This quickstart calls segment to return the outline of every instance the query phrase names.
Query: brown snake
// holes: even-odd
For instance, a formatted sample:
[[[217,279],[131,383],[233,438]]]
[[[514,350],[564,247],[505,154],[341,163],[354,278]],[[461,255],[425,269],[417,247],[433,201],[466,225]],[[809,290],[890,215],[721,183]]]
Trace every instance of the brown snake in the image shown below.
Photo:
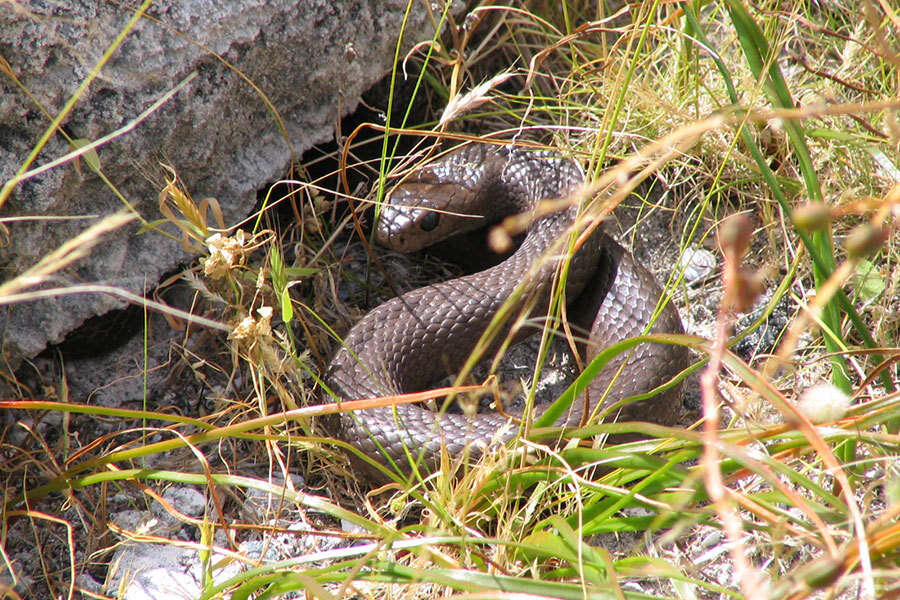
[[[501,306],[533,270],[529,287],[530,315],[539,317],[547,314],[555,272],[563,260],[565,246],[555,246],[553,258],[544,257],[550,247],[570,230],[578,211],[574,206],[534,220],[519,248],[503,263],[474,274],[412,290],[373,309],[352,328],[330,364],[324,381],[339,399],[352,400],[423,391],[462,366]],[[460,147],[416,172],[393,192],[383,210],[375,238],[380,244],[403,251],[414,251],[458,233],[495,224],[507,215],[532,212],[541,200],[564,197],[584,181],[580,165],[556,153],[477,144]],[[662,293],[653,276],[598,227],[571,258],[565,287],[569,320],[583,331],[591,331],[585,352],[588,361],[605,347],[643,333]],[[518,429],[508,426],[510,419],[496,412],[476,415],[437,413],[413,404],[346,412],[339,417],[338,436],[379,461],[406,467],[410,458],[435,469],[443,446],[452,458],[469,446],[475,456],[490,443],[511,439]],[[586,395],[593,404],[606,393],[604,406],[651,390],[671,379],[687,366],[687,352],[683,346],[643,343],[629,356],[627,352],[613,359],[591,384]],[[662,394],[628,405],[616,415],[621,419],[673,424],[681,391],[677,386]],[[659,333],[682,333],[681,321],[669,302],[649,331]],[[578,426],[585,415],[585,401],[576,400],[558,426]],[[508,326],[495,337],[487,352],[494,353],[509,330]]]

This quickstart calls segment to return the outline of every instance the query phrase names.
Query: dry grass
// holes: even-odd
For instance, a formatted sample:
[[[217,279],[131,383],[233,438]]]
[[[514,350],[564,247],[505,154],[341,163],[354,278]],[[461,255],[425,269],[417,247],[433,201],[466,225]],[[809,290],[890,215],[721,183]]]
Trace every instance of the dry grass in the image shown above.
[[[386,125],[367,125],[350,133],[342,150],[300,167],[322,176],[300,177],[273,188],[260,211],[241,224],[217,224],[215,205],[197,203],[174,180],[161,191],[166,226],[204,255],[183,277],[196,292],[195,317],[167,308],[171,320],[230,330],[226,354],[195,355],[186,341],[181,350],[195,377],[208,377],[208,365],[233,385],[206,417],[190,419],[159,408],[128,412],[66,402],[64,384],[53,391],[62,403],[24,399],[2,403],[24,417],[1,438],[6,475],[2,547],[25,534],[42,546],[42,565],[27,574],[62,595],[75,588],[74,575],[92,561],[107,561],[114,541],[185,543],[106,523],[113,489],[148,507],[170,483],[200,488],[212,500],[205,518],[174,515],[199,533],[191,548],[244,564],[250,569],[221,582],[211,560],[202,596],[279,597],[295,589],[316,597],[434,597],[458,591],[470,597],[670,597],[713,598],[895,597],[900,591],[900,395],[898,391],[898,250],[895,226],[900,205],[897,16],[884,2],[800,7],[768,1],[750,11],[733,1],[702,6],[642,3],[609,15],[592,3],[545,3],[474,9],[464,24],[449,24],[439,42],[420,45],[403,60],[420,82],[413,87],[436,112],[414,130],[399,91]],[[400,288],[418,285],[419,266],[368,247],[364,228],[386,189],[388,171],[409,167],[395,143],[412,139],[420,146],[472,136],[475,131],[559,147],[584,162],[598,187],[604,178],[634,193],[617,195],[636,224],[624,237],[640,240],[642,228],[660,222],[679,251],[656,256],[672,296],[695,328],[679,341],[691,347],[703,373],[701,429],[678,430],[649,425],[601,424],[573,433],[579,438],[636,429],[649,439],[625,445],[545,447],[535,431],[530,462],[516,448],[499,452],[459,474],[403,479],[373,492],[348,469],[335,441],[321,438],[309,418],[338,409],[322,402],[315,384],[339,338],[367,310]],[[71,435],[49,436],[35,424],[55,414],[67,422],[82,413],[133,428],[82,447]],[[293,540],[298,519],[317,549],[280,561],[260,561],[237,542],[281,535]],[[677,258],[697,246],[719,254],[723,278],[687,285]],[[788,324],[769,348],[744,360],[728,347],[763,326],[779,310]],[[5,303],[34,284],[25,274],[0,288]],[[271,503],[252,520],[238,511],[254,493]],[[834,397],[853,401],[822,416],[808,410]],[[831,381],[830,396],[800,397],[813,382]],[[333,548],[325,539],[364,539],[364,546]],[[291,214],[300,226],[277,231],[277,214]],[[307,488],[279,485],[302,473]],[[14,576],[26,567],[7,564]],[[741,309],[755,318],[738,321]]]

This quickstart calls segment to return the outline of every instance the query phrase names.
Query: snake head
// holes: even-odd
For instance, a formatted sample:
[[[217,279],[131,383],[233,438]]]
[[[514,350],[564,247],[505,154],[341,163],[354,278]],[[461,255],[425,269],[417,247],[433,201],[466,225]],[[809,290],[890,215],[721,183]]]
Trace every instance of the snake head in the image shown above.
[[[463,145],[452,150],[441,158],[426,165],[414,173],[394,189],[383,208],[376,232],[376,239],[380,245],[402,252],[414,252],[454,236],[493,225],[505,216],[520,211],[508,192],[510,185],[501,181],[509,160],[508,151],[485,145]]]
[[[455,184],[429,183],[414,181],[405,183],[395,189],[382,209],[376,232],[376,241],[382,246],[406,253],[418,251],[455,235],[484,227],[488,223],[475,205],[472,192]]]

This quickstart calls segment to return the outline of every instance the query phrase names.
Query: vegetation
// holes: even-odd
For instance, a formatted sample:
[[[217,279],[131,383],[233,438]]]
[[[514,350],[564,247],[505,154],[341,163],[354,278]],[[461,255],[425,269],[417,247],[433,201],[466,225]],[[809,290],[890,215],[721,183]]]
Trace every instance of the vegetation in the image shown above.
[[[614,11],[592,2],[479,4],[463,15],[435,12],[436,36],[396,56],[384,124],[366,123],[349,133],[338,151],[298,166],[301,176],[273,187],[255,217],[240,225],[215,223],[215,204],[195,202],[173,174],[161,194],[164,221],[138,214],[152,235],[178,235],[203,256],[183,277],[197,291],[199,326],[227,330],[228,353],[215,367],[247,389],[216,398],[216,410],[205,416],[180,416],[153,405],[135,412],[67,402],[64,389],[54,390],[59,402],[20,397],[0,404],[37,420],[51,413],[122,420],[122,436],[77,448],[66,430],[43,434],[34,428],[25,447],[2,438],[5,465],[3,547],[14,522],[28,521],[37,546],[66,548],[42,567],[47,588],[63,595],[74,589],[74,575],[120,540],[184,544],[106,525],[104,505],[113,491],[125,491],[151,504],[170,483],[197,486],[213,501],[203,520],[173,516],[196,527],[207,580],[201,598],[276,598],[301,589],[310,597],[432,597],[459,593],[471,598],[713,598],[896,597],[900,590],[900,409],[897,215],[900,210],[899,13],[887,3],[720,2],[638,3]],[[554,432],[536,427],[524,443],[493,453],[476,466],[450,464],[435,476],[385,473],[391,483],[375,489],[348,469],[338,447],[311,418],[361,405],[324,403],[315,384],[340,336],[370,306],[391,294],[378,271],[388,259],[367,243],[365,224],[411,153],[438,140],[471,139],[473,130],[559,148],[581,160],[591,177],[594,215],[625,204],[637,222],[619,236],[629,242],[650,220],[667,224],[678,253],[658,259],[673,265],[665,282],[691,333],[670,339],[693,348],[702,406],[695,426],[676,429],[641,423],[601,423],[566,434],[596,444],[541,445]],[[270,562],[239,550],[244,535],[296,534],[288,525],[302,517],[307,537],[346,540],[346,544]],[[122,219],[97,226],[20,277],[0,285],[1,302],[76,259]],[[778,310],[789,317],[772,348],[745,359],[730,347],[768,325]],[[683,256],[705,245],[720,256],[721,278],[686,283]],[[237,506],[253,492],[270,494],[271,505],[261,521],[243,520]],[[276,233],[274,215],[286,205],[302,225]],[[606,433],[639,432],[645,440],[621,444],[603,443]],[[369,261],[373,279],[341,264],[345,256]],[[302,490],[277,483],[302,472],[308,485]],[[248,567],[223,580],[222,568],[235,561]],[[338,295],[341,288],[359,291],[357,299]],[[72,519],[71,505],[93,518]],[[146,304],[183,319],[175,308]],[[415,106],[432,108],[419,123]],[[628,344],[598,356],[596,366]]]

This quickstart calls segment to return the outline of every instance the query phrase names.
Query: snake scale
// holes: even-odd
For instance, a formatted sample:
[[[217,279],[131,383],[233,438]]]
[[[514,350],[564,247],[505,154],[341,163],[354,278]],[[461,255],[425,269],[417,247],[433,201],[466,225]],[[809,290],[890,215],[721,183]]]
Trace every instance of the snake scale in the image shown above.
[[[558,250],[547,259],[547,250],[570,230],[579,209],[573,206],[533,220],[519,248],[505,261],[484,271],[415,289],[375,307],[351,329],[326,371],[325,382],[339,399],[351,400],[422,391],[461,367],[500,308],[523,280],[530,279],[528,299],[532,318],[547,314],[555,273],[565,254]],[[492,225],[509,215],[533,212],[542,200],[564,197],[584,182],[583,172],[577,163],[555,152],[474,144],[461,146],[417,171],[394,190],[383,208],[376,235],[379,244],[402,251],[414,251],[458,233]],[[662,292],[652,275],[598,227],[574,254],[569,265],[565,289],[570,323],[590,333],[585,350],[588,360],[610,344],[644,333]],[[415,403],[340,414],[336,435],[381,462],[407,466],[410,456],[435,469],[443,446],[452,457],[469,448],[475,456],[491,443],[508,440],[517,433],[509,418],[495,412],[472,415],[433,412]],[[686,349],[677,345],[643,343],[630,355],[618,355],[589,386],[587,397],[593,405],[606,391],[604,406],[653,389],[679,373],[687,364]],[[672,425],[681,391],[677,386],[662,394],[630,405],[617,414],[620,420],[645,420]],[[680,334],[682,326],[676,310],[668,302],[650,331]],[[592,407],[577,399],[558,426],[577,426]],[[509,329],[506,325],[488,350],[494,352]]]

